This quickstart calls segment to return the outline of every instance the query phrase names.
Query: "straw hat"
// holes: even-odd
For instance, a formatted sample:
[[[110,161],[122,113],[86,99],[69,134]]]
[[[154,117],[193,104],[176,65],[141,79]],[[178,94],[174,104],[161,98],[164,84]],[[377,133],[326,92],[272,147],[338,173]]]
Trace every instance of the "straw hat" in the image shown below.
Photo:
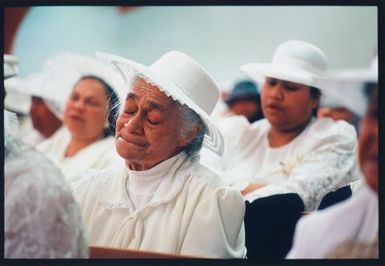
[[[324,74],[327,69],[327,57],[320,49],[313,44],[298,40],[290,40],[279,45],[275,52],[271,63],[249,63],[241,66],[240,70],[258,82],[262,82],[264,77],[269,77],[294,82],[322,89],[322,84],[318,78]]]
[[[193,59],[184,53],[177,51],[170,51],[157,60],[150,66],[146,66],[118,56],[104,53],[97,53],[97,57],[107,60],[114,65],[121,73],[130,87],[133,77],[139,77],[144,79],[152,85],[157,87],[168,96],[181,103],[186,105],[197,113],[201,118],[207,129],[203,144],[208,148],[217,154],[222,155],[224,146],[223,138],[221,134],[209,117],[213,110],[219,98],[219,89],[215,82],[206,70]]]

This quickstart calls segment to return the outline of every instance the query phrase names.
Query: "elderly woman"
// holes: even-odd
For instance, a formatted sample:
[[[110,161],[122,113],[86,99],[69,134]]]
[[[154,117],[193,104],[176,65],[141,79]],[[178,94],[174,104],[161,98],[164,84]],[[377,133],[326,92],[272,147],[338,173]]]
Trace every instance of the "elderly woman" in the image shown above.
[[[262,81],[261,100],[262,108],[265,118],[254,123],[250,127],[234,120],[229,121],[229,127],[237,128],[239,133],[230,140],[224,155],[224,159],[216,160],[205,160],[206,165],[224,176],[229,184],[238,188],[251,203],[255,199],[276,194],[295,193],[301,197],[306,211],[315,210],[325,194],[347,185],[357,177],[351,174],[356,167],[355,159],[356,145],[356,133],[353,127],[344,121],[334,121],[330,119],[315,119],[313,115],[318,104],[322,89],[322,85],[317,78],[324,73],[327,67],[327,59],[323,52],[313,44],[301,41],[294,40],[282,43],[277,49],[271,64],[249,64],[242,66],[241,70],[256,80]]]
[[[220,154],[223,148],[222,137],[208,117],[219,98],[219,90],[209,74],[195,61],[183,53],[172,50],[148,67],[117,56],[102,54],[98,56],[109,59],[121,72],[126,81],[132,85],[116,124],[116,149],[125,162],[121,169],[111,168],[81,179],[73,188],[82,210],[83,220],[87,226],[90,245],[107,246],[215,258],[242,258],[245,254],[245,242],[243,220],[245,207],[241,194],[236,190],[228,187],[218,176],[198,163],[198,153],[203,144]]]
[[[39,150],[60,167],[69,182],[76,181],[82,174],[91,169],[101,169],[115,163],[118,156],[112,146],[114,141],[115,125],[116,116],[119,109],[119,91],[116,87],[112,88],[110,84],[101,77],[97,71],[89,70],[88,73],[93,73],[81,77],[74,86],[70,94],[64,109],[63,120],[63,127],[58,130],[53,136],[37,145],[37,149]],[[111,84],[118,84],[110,76],[109,81],[114,81]],[[117,72],[110,75],[115,75],[119,78]]]
[[[297,226],[293,246],[287,257],[293,258],[379,258],[378,240],[379,236],[378,176],[379,163],[378,150],[379,146],[378,137],[378,61],[374,60],[371,69],[364,70],[360,69],[339,71],[337,76],[330,77],[331,81],[337,81],[342,84],[353,81],[356,83],[361,80],[367,84],[363,86],[370,101],[365,101],[363,96],[360,102],[369,102],[367,112],[361,122],[359,136],[359,150],[358,155],[360,166],[366,181],[362,189],[350,199],[340,204],[301,219]],[[335,100],[344,101],[353,99],[353,95],[362,90],[351,88],[350,92],[345,89]]]

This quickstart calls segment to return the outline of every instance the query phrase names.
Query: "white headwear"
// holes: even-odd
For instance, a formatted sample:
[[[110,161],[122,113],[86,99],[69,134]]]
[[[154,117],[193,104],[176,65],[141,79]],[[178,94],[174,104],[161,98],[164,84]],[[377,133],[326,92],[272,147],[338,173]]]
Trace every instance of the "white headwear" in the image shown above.
[[[18,60],[15,56],[14,56],[6,54],[3,55],[4,63],[4,69],[3,71],[4,79],[11,78],[9,77],[15,76],[18,74],[18,70],[17,65],[19,61]]]
[[[323,75],[327,69],[327,56],[318,47],[310,43],[298,40],[290,40],[279,45],[275,52],[271,63],[251,63],[240,66],[240,70],[245,73],[257,82],[262,82],[264,77],[270,77],[302,84],[322,89],[322,83],[319,82],[318,77]]]
[[[341,105],[346,107],[361,116],[363,116],[367,109],[367,101],[363,87],[364,83],[370,82],[373,83],[378,83],[378,55],[372,61],[370,67],[362,68],[334,70],[329,72],[322,78],[320,80],[324,85],[324,95],[333,99]]]
[[[186,105],[197,113],[204,123],[207,129],[203,144],[208,148],[217,154],[222,155],[224,146],[223,137],[209,117],[219,99],[219,89],[214,80],[204,68],[193,59],[184,53],[177,51],[170,51],[164,55],[148,67],[125,58],[109,54],[101,53],[97,53],[97,56],[103,59],[109,60],[121,73],[129,86],[133,79],[133,77],[137,76],[142,78],[152,85],[157,87],[168,96],[181,103]]]
[[[92,75],[102,79],[113,89],[119,98],[121,103],[123,99],[124,83],[119,74],[108,66],[103,64],[98,60],[86,56],[69,53],[65,53],[49,58],[44,64],[43,71],[39,74],[32,74],[27,78],[20,81],[17,87],[18,91],[31,96],[37,96],[43,98],[49,108],[58,118],[62,119],[66,102],[72,89],[78,80],[83,76]]]

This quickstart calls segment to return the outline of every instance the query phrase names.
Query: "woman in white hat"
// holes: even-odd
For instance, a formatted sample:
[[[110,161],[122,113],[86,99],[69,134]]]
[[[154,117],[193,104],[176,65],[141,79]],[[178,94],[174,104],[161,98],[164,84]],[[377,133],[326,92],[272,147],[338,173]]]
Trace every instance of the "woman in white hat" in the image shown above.
[[[67,79],[66,83],[55,80],[52,73],[50,78],[43,78],[42,84],[45,80],[46,91],[54,89],[59,90],[56,103],[64,100],[57,100],[58,96],[68,97],[64,106],[59,106],[57,114],[63,119],[63,126],[56,131],[51,137],[38,144],[36,148],[44,154],[61,168],[68,182],[75,181],[84,173],[92,169],[102,169],[116,162],[118,155],[113,148],[116,118],[122,98],[120,91],[123,86],[123,82],[117,73],[98,61],[84,56],[70,54],[66,54],[55,59],[61,62],[54,72],[61,72]],[[67,87],[72,82],[72,88]]]
[[[222,137],[209,118],[219,97],[219,90],[210,75],[195,61],[184,53],[172,51],[164,55],[149,67],[134,62],[120,57],[106,54],[99,54],[99,57],[107,59],[120,70],[130,88],[116,125],[116,149],[124,161],[121,168],[111,168],[82,179],[74,185],[74,194],[77,198],[82,210],[83,220],[88,228],[89,245],[106,246],[214,258],[241,258],[245,256],[245,242],[243,221],[244,213],[244,203],[240,192],[227,186],[219,177],[199,164],[198,153],[203,145],[220,154],[223,149]]]
[[[18,126],[16,114],[4,110],[4,258],[88,258],[88,250],[79,208],[61,171],[49,160],[30,146],[16,137]],[[14,65],[14,61],[8,61],[9,57],[4,56],[4,78],[17,74],[8,63]]]
[[[229,184],[238,188],[250,202],[258,198],[276,194],[291,193],[297,193],[303,201],[305,211],[311,211],[317,208],[324,195],[341,187],[346,186],[357,177],[348,174],[355,168],[356,133],[353,127],[344,121],[336,122],[330,119],[314,119],[313,114],[317,106],[323,88],[318,79],[327,69],[327,59],[323,52],[315,45],[301,41],[293,40],[282,43],[275,52],[272,63],[264,64],[246,64],[240,69],[254,79],[263,83],[261,87],[261,100],[262,108],[265,118],[253,124],[249,127],[238,127],[239,133],[230,143],[231,149],[225,151],[224,158],[221,163],[213,166],[226,179]]]
[[[378,148],[379,150],[378,135],[378,61],[374,60],[371,69],[353,69],[336,72],[328,77],[328,82],[341,84],[350,83],[362,84],[359,89],[351,88],[351,91],[345,91],[340,94],[334,92],[335,99],[341,101],[352,100],[356,94],[365,95],[361,92],[366,91],[366,97],[361,97],[360,102],[368,107],[366,113],[361,121],[359,135],[359,149],[358,156],[360,167],[366,181],[362,188],[349,200],[301,219],[297,225],[293,246],[287,257],[293,259],[316,258],[379,258],[379,247],[378,242],[379,234],[378,173],[379,165]],[[353,106],[357,103],[352,102],[349,106]]]

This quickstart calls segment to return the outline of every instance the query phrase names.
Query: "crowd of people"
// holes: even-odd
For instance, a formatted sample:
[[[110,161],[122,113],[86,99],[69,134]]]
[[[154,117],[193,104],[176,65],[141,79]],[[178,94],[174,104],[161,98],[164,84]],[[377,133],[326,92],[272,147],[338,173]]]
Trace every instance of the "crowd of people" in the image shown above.
[[[239,67],[245,79],[235,81],[231,92],[225,95],[209,72],[199,63],[184,52],[171,50],[148,66],[117,55],[97,53],[95,58],[74,54],[59,55],[47,60],[41,73],[22,79],[17,77],[17,58],[4,54],[4,84],[6,97],[18,92],[31,100],[22,121],[8,104],[4,113],[5,181],[5,214],[4,249],[6,258],[87,258],[89,245],[206,258],[231,259],[378,258],[379,211],[378,206],[378,56],[368,68],[333,71],[328,69],[329,60],[326,54],[314,44],[300,40],[289,40],[278,45],[269,63],[248,63]],[[29,130],[20,130],[29,118]],[[359,101],[360,108],[350,102]]]

